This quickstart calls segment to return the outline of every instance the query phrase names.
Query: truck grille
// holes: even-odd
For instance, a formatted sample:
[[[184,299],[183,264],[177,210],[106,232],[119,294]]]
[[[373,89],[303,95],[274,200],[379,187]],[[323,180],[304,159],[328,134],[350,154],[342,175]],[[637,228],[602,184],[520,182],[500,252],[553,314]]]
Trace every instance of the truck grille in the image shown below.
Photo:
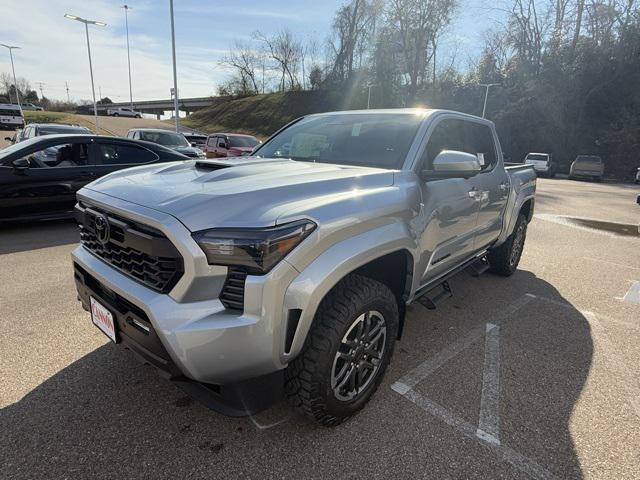
[[[228,271],[224,286],[219,298],[225,308],[230,309],[244,311],[244,290],[247,273],[241,269],[230,267]]]
[[[158,292],[167,293],[172,289],[182,276],[184,271],[182,258],[177,249],[163,233],[150,227],[82,203],[76,206],[76,216],[80,229],[80,239],[85,248],[104,261],[137,281]]]

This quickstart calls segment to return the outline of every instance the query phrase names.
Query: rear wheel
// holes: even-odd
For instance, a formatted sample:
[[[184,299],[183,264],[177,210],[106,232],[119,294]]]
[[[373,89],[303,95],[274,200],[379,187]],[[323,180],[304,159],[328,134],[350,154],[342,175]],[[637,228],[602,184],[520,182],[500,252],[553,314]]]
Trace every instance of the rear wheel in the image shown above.
[[[527,229],[527,218],[523,213],[518,216],[514,230],[504,243],[489,251],[488,256],[490,267],[490,271],[502,276],[510,276],[515,272],[519,263],[523,250],[525,242]]]
[[[115,117],[119,117],[119,114],[117,113],[115,113],[111,116]]]
[[[285,392],[291,404],[304,415],[325,426],[334,426],[341,423],[364,407],[378,387],[389,363],[394,347],[398,326],[398,308],[395,297],[388,287],[381,283],[358,275],[348,275],[322,301],[302,352],[287,368]]]

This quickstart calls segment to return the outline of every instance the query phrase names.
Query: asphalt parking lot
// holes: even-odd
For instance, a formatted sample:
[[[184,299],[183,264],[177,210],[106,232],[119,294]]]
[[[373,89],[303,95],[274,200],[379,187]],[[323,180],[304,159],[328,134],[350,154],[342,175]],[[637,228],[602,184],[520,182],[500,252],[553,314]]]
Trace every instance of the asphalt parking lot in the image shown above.
[[[196,403],[118,346],[108,343],[76,301],[69,254],[78,240],[73,222],[24,225],[0,230],[0,468],[2,478],[435,478],[541,478],[640,479],[640,293],[640,238],[610,225],[572,221],[572,216],[633,225],[640,223],[640,207],[634,203],[638,187],[540,179],[535,219],[530,226],[520,270],[509,280],[486,274],[476,279],[463,272],[451,282],[455,297],[432,312],[417,302],[410,307],[405,332],[380,389],[364,411],[336,429],[318,427],[279,405],[252,418],[233,419],[219,416]]]

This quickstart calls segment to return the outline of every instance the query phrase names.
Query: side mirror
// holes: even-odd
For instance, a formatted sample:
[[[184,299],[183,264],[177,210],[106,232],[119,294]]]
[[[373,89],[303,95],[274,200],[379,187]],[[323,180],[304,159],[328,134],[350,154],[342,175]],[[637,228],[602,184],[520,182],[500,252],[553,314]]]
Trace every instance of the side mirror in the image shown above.
[[[14,170],[22,172],[23,171],[27,170],[29,167],[29,161],[25,158],[21,158],[14,160],[12,163]]]
[[[220,145],[219,143],[219,148],[223,148],[227,149],[228,147],[229,146],[225,143],[221,143]]]
[[[193,142],[190,143],[191,147],[197,147],[197,143]]]
[[[421,173],[422,178],[426,180],[432,179],[451,178],[468,178],[473,176],[481,171],[481,166],[478,159],[475,155],[464,152],[451,150],[443,150],[433,161],[433,170],[423,170]]]

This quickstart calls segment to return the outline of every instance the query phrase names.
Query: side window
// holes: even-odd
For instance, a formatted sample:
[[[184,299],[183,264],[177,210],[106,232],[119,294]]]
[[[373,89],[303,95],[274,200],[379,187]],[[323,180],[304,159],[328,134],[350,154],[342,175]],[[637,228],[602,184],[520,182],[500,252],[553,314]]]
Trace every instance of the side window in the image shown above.
[[[464,121],[456,119],[446,119],[439,122],[435,127],[430,136],[426,147],[423,153],[421,160],[422,169],[432,169],[433,161],[436,156],[444,150],[451,150],[464,151]]]
[[[223,148],[227,147],[226,143],[227,143],[225,138],[223,137],[219,137],[218,140],[217,146]]]
[[[95,163],[99,165],[135,164],[144,164],[156,160],[158,157],[152,152],[146,149],[140,147],[129,145],[101,143],[95,144]]]
[[[476,155],[480,163],[483,170],[491,169],[496,161],[496,154],[494,141],[492,132],[489,126],[473,122],[465,121],[465,152]]]
[[[217,138],[219,137],[209,137],[207,141],[207,146],[210,147],[215,147],[217,144]]]
[[[54,145],[37,151],[27,155],[26,157],[29,163],[30,168],[37,168],[41,169],[61,167],[74,167],[88,165],[88,144],[84,143],[75,143],[73,144],[66,144]]]

